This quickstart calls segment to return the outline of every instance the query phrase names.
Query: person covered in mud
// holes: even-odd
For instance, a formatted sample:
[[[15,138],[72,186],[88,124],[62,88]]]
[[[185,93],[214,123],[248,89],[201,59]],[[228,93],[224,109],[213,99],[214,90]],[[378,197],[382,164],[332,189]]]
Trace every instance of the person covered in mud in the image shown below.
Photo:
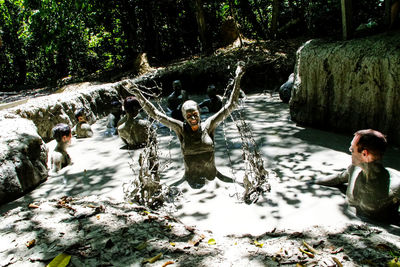
[[[183,103],[189,99],[185,90],[182,90],[182,84],[180,80],[176,80],[172,82],[173,91],[167,98],[167,106],[168,108],[171,112],[171,117],[178,120],[183,121],[185,120],[182,116],[181,109]]]
[[[136,85],[129,82],[123,84],[128,91],[136,95],[142,106],[149,116],[165,125],[175,132],[179,139],[184,160],[185,172],[183,179],[187,181],[192,188],[201,188],[205,183],[205,179],[212,180],[217,176],[220,180],[227,178],[217,171],[215,163],[215,152],[214,135],[217,127],[234,109],[238,101],[240,90],[240,82],[244,72],[244,62],[239,62],[237,69],[233,90],[231,95],[225,106],[216,113],[208,118],[205,122],[201,122],[200,117],[200,110],[198,105],[195,101],[189,100],[185,101],[182,106],[181,111],[185,121],[183,122],[167,116],[156,108],[150,101],[146,99]]]
[[[51,159],[50,163],[51,167],[51,171],[56,172],[65,167],[71,164],[71,159],[69,155],[65,149],[70,145],[72,136],[71,129],[67,124],[61,123],[54,126],[52,130],[53,138],[56,140],[57,144],[54,150],[51,155]]]
[[[118,133],[117,126],[118,128],[118,123],[121,119],[121,117],[123,114],[122,105],[120,101],[116,100],[112,101],[111,102],[111,111],[107,118],[107,123],[106,128],[107,126],[107,132],[106,130],[107,135],[117,135]]]
[[[355,207],[357,215],[380,221],[399,223],[400,185],[400,173],[396,170],[385,168],[382,163],[382,159],[387,146],[387,142],[386,137],[380,132],[369,128],[364,130],[360,130],[355,133],[349,149],[352,156],[352,163],[344,172],[331,176],[316,180],[314,183],[321,185],[332,186],[336,186],[347,182],[346,198],[349,204]]]
[[[156,138],[155,132],[151,125],[150,121],[143,119],[139,118],[139,113],[141,109],[141,106],[137,98],[133,96],[129,96],[125,98],[123,105],[126,114],[118,123],[118,132],[120,137],[129,149],[135,149],[143,147],[152,139]]]
[[[207,111],[210,112],[214,113],[218,111],[222,108],[222,97],[218,95],[217,96],[217,91],[215,85],[212,84],[208,86],[207,91],[208,99],[206,99],[199,104],[200,109],[201,108],[205,107],[209,110]]]
[[[83,108],[79,108],[75,113],[75,117],[78,122],[73,128],[72,130],[72,134],[75,135],[76,135],[77,138],[84,138],[91,137],[93,136],[93,132],[90,125],[87,121],[85,109]]]

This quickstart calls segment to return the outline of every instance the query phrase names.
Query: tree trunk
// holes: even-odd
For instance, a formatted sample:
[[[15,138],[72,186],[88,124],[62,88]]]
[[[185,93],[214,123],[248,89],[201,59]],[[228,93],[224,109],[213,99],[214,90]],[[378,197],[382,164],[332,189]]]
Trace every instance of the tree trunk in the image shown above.
[[[194,0],[195,10],[196,17],[198,28],[199,33],[200,41],[202,45],[202,51],[204,52],[208,52],[210,49],[209,41],[206,36],[207,36],[206,31],[206,24],[204,16],[203,8],[202,4],[202,0]]]
[[[160,58],[161,53],[160,49],[159,34],[157,30],[156,32],[155,25],[155,21],[153,15],[151,3],[152,2],[144,0],[146,1],[142,1],[145,18],[144,17],[145,22],[144,26],[145,42],[144,52],[147,52],[153,56],[157,57],[155,58]]]
[[[278,29],[278,25],[279,7],[279,0],[275,0],[273,1],[272,16],[272,20],[271,25],[272,31],[271,29],[272,35],[272,37],[275,39],[277,37]]]
[[[256,31],[258,36],[262,37],[266,37],[266,34],[263,28],[257,20],[255,16],[251,6],[248,0],[240,0],[239,3],[241,9],[244,15],[249,21],[252,25]]]
[[[136,15],[134,11],[134,8],[131,7],[128,0],[121,0],[121,2],[119,6],[120,7],[121,19],[122,28],[126,36],[128,49],[130,54],[131,58],[134,59],[138,56],[139,53],[137,43],[137,30]]]
[[[352,0],[341,0],[342,20],[342,28],[343,40],[346,40],[351,38],[352,36],[353,27],[352,22]]]

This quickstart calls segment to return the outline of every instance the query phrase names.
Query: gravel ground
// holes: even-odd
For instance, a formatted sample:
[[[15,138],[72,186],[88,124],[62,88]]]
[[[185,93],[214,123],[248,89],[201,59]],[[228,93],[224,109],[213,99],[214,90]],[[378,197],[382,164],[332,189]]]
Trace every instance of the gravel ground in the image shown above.
[[[338,232],[333,229],[328,230],[321,226],[312,227],[301,232],[274,230],[256,236],[248,234],[242,235],[233,234],[218,238],[210,231],[204,231],[184,223],[164,211],[151,211],[142,206],[106,200],[96,196],[77,198],[67,197],[31,203],[11,210],[2,215],[1,231],[0,266],[43,266],[62,253],[71,256],[69,266],[222,266],[384,266],[394,258],[393,253],[398,253],[399,238],[397,234],[369,224],[350,225],[343,231]]]

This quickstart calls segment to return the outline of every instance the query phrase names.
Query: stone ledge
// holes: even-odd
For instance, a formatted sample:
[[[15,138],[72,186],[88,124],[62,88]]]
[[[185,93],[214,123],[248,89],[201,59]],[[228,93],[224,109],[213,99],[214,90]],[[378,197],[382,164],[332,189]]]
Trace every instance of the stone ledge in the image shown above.
[[[399,63],[400,59],[400,51],[398,47],[400,40],[400,34],[384,34],[375,36],[340,42],[331,42],[323,40],[311,40],[298,49],[295,70],[295,79],[290,102],[290,110],[291,118],[300,125],[332,130],[351,134],[360,129],[371,128],[379,130],[388,136],[388,141],[396,145],[400,145],[400,125],[398,121],[400,114],[399,104],[400,100],[399,81],[400,73]]]

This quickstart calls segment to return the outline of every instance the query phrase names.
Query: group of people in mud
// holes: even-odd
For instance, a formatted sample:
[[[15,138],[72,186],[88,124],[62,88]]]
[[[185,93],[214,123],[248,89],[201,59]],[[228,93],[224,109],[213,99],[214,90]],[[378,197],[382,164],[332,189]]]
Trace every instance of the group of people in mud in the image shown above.
[[[156,108],[143,94],[137,85],[128,80],[120,83],[132,95],[125,99],[123,105],[126,115],[121,119],[120,104],[114,103],[115,109],[109,116],[108,125],[132,149],[146,146],[150,139],[156,136],[155,131],[148,120],[139,118],[139,113],[142,108],[149,117],[159,122],[174,131],[180,142],[185,170],[183,178],[194,188],[200,183],[204,184],[206,180],[211,180],[220,175],[215,164],[215,150],[214,137],[216,128],[235,108],[241,93],[240,85],[241,79],[244,74],[244,64],[240,62],[237,67],[234,80],[231,84],[231,95],[225,102],[216,92],[215,86],[210,85],[207,90],[209,98],[199,104],[189,99],[179,80],[173,82],[173,93],[167,98],[170,115]],[[382,221],[399,223],[400,187],[400,173],[392,169],[384,168],[382,161],[387,145],[386,137],[380,132],[369,128],[355,133],[349,150],[352,156],[352,161],[349,167],[344,172],[331,176],[318,179],[310,183],[326,186],[336,186],[347,183],[346,198],[349,204],[355,207],[357,215]],[[57,170],[70,163],[70,159],[65,149],[71,138],[71,130],[64,126],[57,125],[53,130],[54,137],[58,142],[52,162]],[[86,131],[86,136],[91,136],[85,122],[77,117],[78,123],[74,128],[77,135],[81,131]],[[211,114],[204,122],[201,121],[200,112],[205,106]]]
[[[90,125],[87,120],[86,112],[84,108],[80,108],[75,112],[75,116],[77,123],[72,129],[68,124],[62,123],[58,124],[52,128],[52,134],[57,143],[55,148],[51,155],[50,161],[51,169],[54,173],[65,167],[71,164],[71,159],[66,149],[71,144],[72,134],[78,138],[85,138],[93,136],[93,132]]]
[[[156,139],[155,129],[151,126],[151,122],[142,116],[141,112],[142,106],[138,101],[142,95],[126,97],[123,101],[115,100],[111,102],[111,111],[107,118],[107,126],[106,135],[118,135],[124,143],[128,149],[137,149],[148,145],[149,141]],[[77,124],[71,129],[69,125],[64,123],[57,124],[52,130],[53,138],[58,142],[51,156],[51,170],[55,172],[72,163],[66,149],[70,145],[72,136],[79,138],[93,137],[93,132],[87,118],[86,110],[80,107],[75,113]],[[182,84],[180,80],[174,80],[172,84],[173,91],[167,98],[167,105],[171,118],[182,123],[186,120],[182,112],[183,104],[187,103],[188,97],[186,91],[182,89]],[[209,112],[216,112],[222,108],[222,97],[218,95],[215,86],[211,84],[208,86],[207,93],[209,98],[204,100],[197,108],[207,108]],[[168,123],[165,125],[172,129]],[[201,112],[198,112],[199,117]]]

